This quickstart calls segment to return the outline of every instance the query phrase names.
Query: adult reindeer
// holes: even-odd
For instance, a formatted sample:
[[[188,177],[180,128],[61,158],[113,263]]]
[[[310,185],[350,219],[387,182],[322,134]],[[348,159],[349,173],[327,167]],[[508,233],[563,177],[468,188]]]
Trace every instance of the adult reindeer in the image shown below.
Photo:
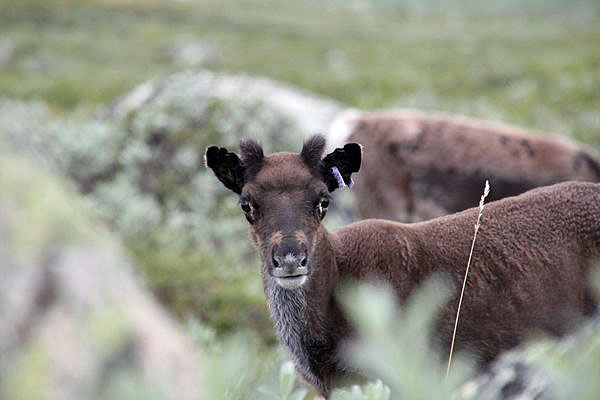
[[[241,141],[241,157],[223,148],[212,146],[206,150],[206,164],[226,187],[240,195],[240,206],[251,227],[251,237],[259,252],[262,263],[261,272],[264,289],[278,336],[289,349],[300,374],[324,396],[328,396],[334,383],[348,371],[338,353],[340,343],[353,333],[333,295],[335,286],[344,279],[363,280],[376,277],[390,283],[402,301],[432,272],[444,273],[459,286],[466,265],[477,213],[475,209],[417,224],[403,224],[382,220],[361,221],[329,234],[322,224],[330,201],[330,194],[341,185],[350,185],[352,173],[358,172],[361,161],[361,146],[352,142],[321,158],[325,142],[323,136],[314,136],[305,143],[300,154],[283,152],[265,156],[260,146],[251,140]],[[534,190],[520,196],[491,203],[487,206],[475,248],[462,311],[457,343],[485,362],[518,343],[532,330],[542,330],[555,334],[563,334],[582,316],[590,313],[596,308],[585,284],[589,258],[600,256],[600,184],[566,183]],[[444,307],[436,332],[437,341],[447,349],[450,341],[457,302],[452,300]]]
[[[416,222],[464,210],[476,206],[484,183],[487,178],[494,189],[490,194],[489,202],[517,195],[534,188],[571,180],[600,182],[600,160],[593,150],[566,138],[546,135],[517,127],[498,124],[446,113],[429,113],[413,110],[365,112],[352,111],[345,113],[334,122],[329,133],[333,141],[350,141],[362,143],[365,147],[365,165],[357,181],[357,187],[354,195],[358,218],[382,218],[408,222]]]

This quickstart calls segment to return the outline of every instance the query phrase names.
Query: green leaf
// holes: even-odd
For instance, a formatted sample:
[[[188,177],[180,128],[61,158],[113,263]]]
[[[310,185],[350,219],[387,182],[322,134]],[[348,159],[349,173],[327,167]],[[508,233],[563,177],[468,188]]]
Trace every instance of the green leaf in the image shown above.
[[[292,361],[287,361],[282,364],[280,371],[280,380],[279,378],[280,386],[280,391],[282,399],[287,400],[292,392],[295,379],[295,369]]]

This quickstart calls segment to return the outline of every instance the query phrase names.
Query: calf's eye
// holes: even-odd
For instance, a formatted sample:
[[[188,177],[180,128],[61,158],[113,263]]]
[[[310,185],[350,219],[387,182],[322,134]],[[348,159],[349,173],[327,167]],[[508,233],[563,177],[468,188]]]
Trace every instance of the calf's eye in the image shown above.
[[[252,207],[250,203],[247,199],[242,199],[240,202],[240,206],[243,212],[246,213],[250,213],[252,209]]]
[[[325,215],[327,211],[327,209],[329,205],[329,200],[330,199],[324,198],[318,202],[316,206],[316,210],[318,215],[320,219],[324,218]]]

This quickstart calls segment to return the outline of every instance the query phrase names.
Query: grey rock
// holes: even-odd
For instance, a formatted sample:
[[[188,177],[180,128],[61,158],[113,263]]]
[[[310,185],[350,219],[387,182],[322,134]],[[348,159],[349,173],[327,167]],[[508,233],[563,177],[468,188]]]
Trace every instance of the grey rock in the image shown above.
[[[143,107],[155,107],[176,96],[185,99],[193,110],[197,122],[208,111],[207,106],[215,101],[239,104],[259,103],[286,119],[295,129],[288,131],[281,131],[280,135],[300,134],[306,136],[319,132],[325,132],[338,114],[344,111],[347,107],[335,101],[311,93],[296,87],[269,79],[244,75],[231,75],[206,71],[198,72],[183,72],[161,80],[144,83],[116,102],[112,109],[115,116],[122,119],[141,111]]]
[[[132,266],[120,247],[102,227],[95,226],[86,215],[79,199],[67,186],[49,174],[36,171],[29,163],[0,154],[0,248],[0,369],[0,398],[79,399],[119,398],[126,390],[134,390],[141,399],[152,393],[155,399],[202,399],[200,360],[197,351],[141,284],[132,272]]]

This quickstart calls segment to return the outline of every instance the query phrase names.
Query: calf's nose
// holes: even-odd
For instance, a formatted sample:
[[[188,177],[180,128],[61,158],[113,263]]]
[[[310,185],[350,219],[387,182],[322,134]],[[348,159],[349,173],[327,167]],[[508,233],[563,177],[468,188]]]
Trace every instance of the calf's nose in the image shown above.
[[[273,246],[272,253],[273,274],[277,277],[283,277],[307,274],[307,253],[306,248],[296,241],[286,240],[285,239],[278,245]]]

